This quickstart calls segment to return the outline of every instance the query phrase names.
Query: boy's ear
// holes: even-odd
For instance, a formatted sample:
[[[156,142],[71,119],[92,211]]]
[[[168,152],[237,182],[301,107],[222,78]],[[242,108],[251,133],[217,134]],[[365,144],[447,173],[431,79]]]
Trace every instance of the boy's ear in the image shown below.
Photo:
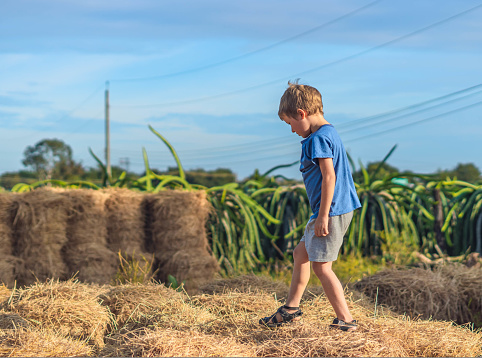
[[[297,113],[301,116],[301,119],[305,119],[307,116],[307,112],[305,110],[301,109],[297,109]]]

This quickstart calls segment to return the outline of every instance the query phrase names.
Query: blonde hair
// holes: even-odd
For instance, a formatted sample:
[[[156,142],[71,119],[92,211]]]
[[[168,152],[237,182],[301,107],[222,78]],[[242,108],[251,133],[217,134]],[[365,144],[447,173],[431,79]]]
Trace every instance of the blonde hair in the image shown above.
[[[319,113],[323,114],[323,108],[322,97],[319,91],[314,87],[306,85],[298,84],[298,79],[294,82],[288,82],[288,87],[285,91],[280,100],[278,115],[280,116],[285,115],[292,117],[296,117],[298,108],[306,111],[308,115]]]

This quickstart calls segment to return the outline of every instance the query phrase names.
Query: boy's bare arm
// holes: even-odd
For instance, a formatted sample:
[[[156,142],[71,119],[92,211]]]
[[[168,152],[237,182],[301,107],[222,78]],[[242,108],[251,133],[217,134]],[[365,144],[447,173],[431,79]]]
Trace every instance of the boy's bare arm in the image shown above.
[[[318,158],[318,161],[322,176],[323,177],[321,189],[321,197],[320,208],[318,216],[315,223],[315,235],[320,237],[328,235],[329,232],[328,227],[328,222],[329,212],[333,197],[336,179],[332,158]]]

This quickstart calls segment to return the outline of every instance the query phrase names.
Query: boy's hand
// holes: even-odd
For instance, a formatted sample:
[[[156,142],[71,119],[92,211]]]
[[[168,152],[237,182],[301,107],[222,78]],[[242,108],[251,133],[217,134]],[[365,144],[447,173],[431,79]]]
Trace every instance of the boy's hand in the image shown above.
[[[328,216],[320,216],[322,215],[318,216],[315,222],[315,235],[319,237],[323,237],[328,235],[329,234],[328,225]]]

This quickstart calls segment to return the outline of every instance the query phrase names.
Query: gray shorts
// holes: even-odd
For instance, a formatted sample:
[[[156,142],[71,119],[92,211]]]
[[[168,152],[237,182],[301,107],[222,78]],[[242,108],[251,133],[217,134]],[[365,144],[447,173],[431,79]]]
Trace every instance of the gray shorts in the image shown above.
[[[329,217],[328,225],[329,235],[322,237],[315,236],[314,228],[316,219],[310,219],[306,226],[304,234],[300,242],[304,242],[308,255],[309,261],[322,262],[328,262],[335,261],[337,258],[342,245],[344,236],[353,217],[353,211],[348,213],[336,216]]]

